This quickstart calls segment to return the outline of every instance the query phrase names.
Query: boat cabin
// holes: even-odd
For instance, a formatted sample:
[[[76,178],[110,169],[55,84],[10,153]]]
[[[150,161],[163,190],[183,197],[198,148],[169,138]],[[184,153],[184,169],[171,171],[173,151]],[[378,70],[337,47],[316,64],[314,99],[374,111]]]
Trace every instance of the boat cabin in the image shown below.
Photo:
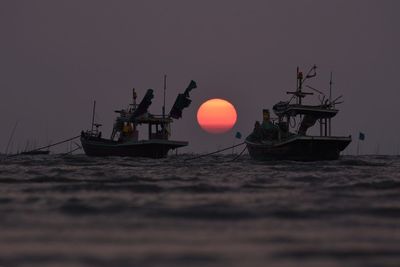
[[[280,102],[274,105],[273,108],[274,113],[278,116],[278,124],[290,126],[291,120],[295,121],[294,117],[299,116],[300,118],[300,123],[296,134],[302,135],[306,135],[308,129],[313,126],[318,120],[320,131],[320,136],[331,136],[331,120],[338,112],[334,105],[339,103],[336,102],[341,96],[332,101],[331,99],[332,83],[332,78],[331,76],[329,99],[320,91],[310,86],[306,86],[316,92],[322,97],[320,105],[304,105],[301,100],[308,95],[313,95],[313,92],[306,92],[302,91],[303,83],[308,79],[316,76],[316,66],[313,66],[306,76],[304,78],[302,71],[301,73],[297,67],[297,87],[296,91],[286,93],[292,95],[292,98],[286,102]],[[291,104],[292,99],[295,99],[297,103]]]

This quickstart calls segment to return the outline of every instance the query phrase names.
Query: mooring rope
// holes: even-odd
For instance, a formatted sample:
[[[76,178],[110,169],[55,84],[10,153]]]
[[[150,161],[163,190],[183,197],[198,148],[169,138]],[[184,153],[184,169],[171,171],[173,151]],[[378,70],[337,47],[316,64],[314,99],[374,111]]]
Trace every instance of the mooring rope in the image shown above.
[[[58,145],[71,141],[80,137],[80,135],[79,135],[77,136],[76,136],[60,141],[56,143],[45,146],[28,151],[23,151],[26,153],[34,152],[37,151],[52,147]],[[17,154],[7,155],[7,156],[3,158],[3,160],[8,158],[17,156],[22,155],[24,154],[22,152]]]
[[[244,153],[247,148],[247,147],[246,145],[243,149],[236,157],[229,161],[230,162],[232,162],[236,160]]]
[[[80,147],[79,145],[78,147],[66,153],[62,154],[63,155],[69,155],[78,150],[82,149],[81,145]]]
[[[53,144],[38,148],[33,150],[27,151],[29,154],[29,152],[33,152],[48,148],[64,143],[74,140],[80,137],[80,135],[73,137],[67,139]]]
[[[218,153],[224,151],[231,149],[235,147],[241,146],[242,145],[246,143],[244,142],[241,143],[233,146],[232,146],[222,149],[209,153],[197,156],[197,157],[190,158],[185,160],[186,161],[192,160],[207,156]]]

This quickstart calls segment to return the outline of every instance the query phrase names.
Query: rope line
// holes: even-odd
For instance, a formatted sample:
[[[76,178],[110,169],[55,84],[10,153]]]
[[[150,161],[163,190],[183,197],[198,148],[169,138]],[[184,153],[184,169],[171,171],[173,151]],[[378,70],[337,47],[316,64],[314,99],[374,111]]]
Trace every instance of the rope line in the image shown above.
[[[232,146],[222,149],[209,153],[197,156],[197,157],[190,158],[185,160],[186,161],[188,161],[196,159],[207,156],[218,153],[224,151],[231,149],[235,147],[241,146],[242,145],[246,143],[244,142],[241,143],[233,146]]]
[[[80,137],[80,135],[74,137],[72,137],[56,143],[45,146],[32,150],[28,151],[24,151],[25,153],[28,152],[28,153],[37,151],[48,148],[65,143],[71,141]],[[2,160],[6,160],[5,159],[17,156],[22,155],[22,153],[16,153],[18,154],[7,155],[6,157],[2,158]]]
[[[246,145],[243,149],[236,157],[229,161],[230,162],[232,162],[236,160],[244,153],[247,148],[247,147]]]
[[[80,135],[70,138],[67,139],[53,144],[38,148],[33,150],[27,151],[28,152],[33,152],[48,148],[61,144],[66,142],[71,141],[80,137]]]
[[[66,153],[62,154],[63,155],[69,155],[76,151],[80,150],[81,149],[83,148],[80,146]]]

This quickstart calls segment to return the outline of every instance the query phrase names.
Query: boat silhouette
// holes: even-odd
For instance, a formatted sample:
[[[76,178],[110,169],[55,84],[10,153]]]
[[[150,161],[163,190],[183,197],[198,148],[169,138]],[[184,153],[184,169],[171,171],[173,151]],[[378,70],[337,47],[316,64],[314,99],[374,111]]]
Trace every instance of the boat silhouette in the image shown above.
[[[152,89],[148,89],[141,102],[137,105],[136,101],[137,97],[135,89],[133,89],[133,101],[128,108],[115,111],[119,114],[115,121],[110,139],[102,138],[99,128],[101,124],[94,123],[95,102],[94,102],[92,125],[92,130],[82,131],[80,139],[85,153],[89,156],[118,156],[141,157],[159,158],[166,157],[169,151],[181,147],[187,146],[189,142],[185,141],[170,140],[171,130],[171,125],[174,119],[178,119],[182,117],[182,110],[190,105],[189,92],[198,86],[192,80],[184,92],[178,95],[173,106],[168,114],[165,113],[165,90],[166,79],[164,76],[164,104],[162,110],[162,115],[155,115],[148,112],[148,109],[152,103],[154,95]],[[147,125],[148,129],[148,135],[147,139],[140,140],[138,128],[142,125]]]
[[[263,109],[263,119],[262,123],[256,122],[253,132],[246,138],[245,142],[250,155],[253,159],[260,160],[296,160],[303,161],[334,160],[339,158],[341,152],[348,146],[351,141],[351,136],[333,136],[331,133],[331,120],[339,111],[336,107],[342,96],[332,100],[332,74],[331,76],[329,97],[326,97],[324,93],[310,86],[307,87],[318,93],[320,98],[320,103],[316,105],[307,105],[303,104],[303,98],[314,93],[310,92],[305,92],[302,90],[305,81],[316,76],[316,66],[313,66],[304,78],[298,67],[297,70],[297,86],[296,91],[286,93],[292,95],[291,100],[277,103],[273,106],[273,110],[277,117],[276,119],[271,119],[269,109]],[[319,127],[319,135],[311,135],[307,134],[309,128],[313,127],[318,121]],[[296,118],[300,118],[300,123],[296,125]]]

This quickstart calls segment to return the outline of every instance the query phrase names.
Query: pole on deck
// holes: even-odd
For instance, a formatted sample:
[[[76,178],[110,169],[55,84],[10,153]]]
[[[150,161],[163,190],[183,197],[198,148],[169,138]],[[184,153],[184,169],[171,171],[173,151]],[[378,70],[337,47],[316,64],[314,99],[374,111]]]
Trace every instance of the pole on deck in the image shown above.
[[[163,115],[163,120],[165,117],[165,107],[166,91],[167,75],[164,75],[164,88],[163,103],[162,113]]]
[[[94,125],[95,115],[96,101],[94,101],[93,108],[92,118],[91,127],[91,133],[93,133],[93,129]]]

